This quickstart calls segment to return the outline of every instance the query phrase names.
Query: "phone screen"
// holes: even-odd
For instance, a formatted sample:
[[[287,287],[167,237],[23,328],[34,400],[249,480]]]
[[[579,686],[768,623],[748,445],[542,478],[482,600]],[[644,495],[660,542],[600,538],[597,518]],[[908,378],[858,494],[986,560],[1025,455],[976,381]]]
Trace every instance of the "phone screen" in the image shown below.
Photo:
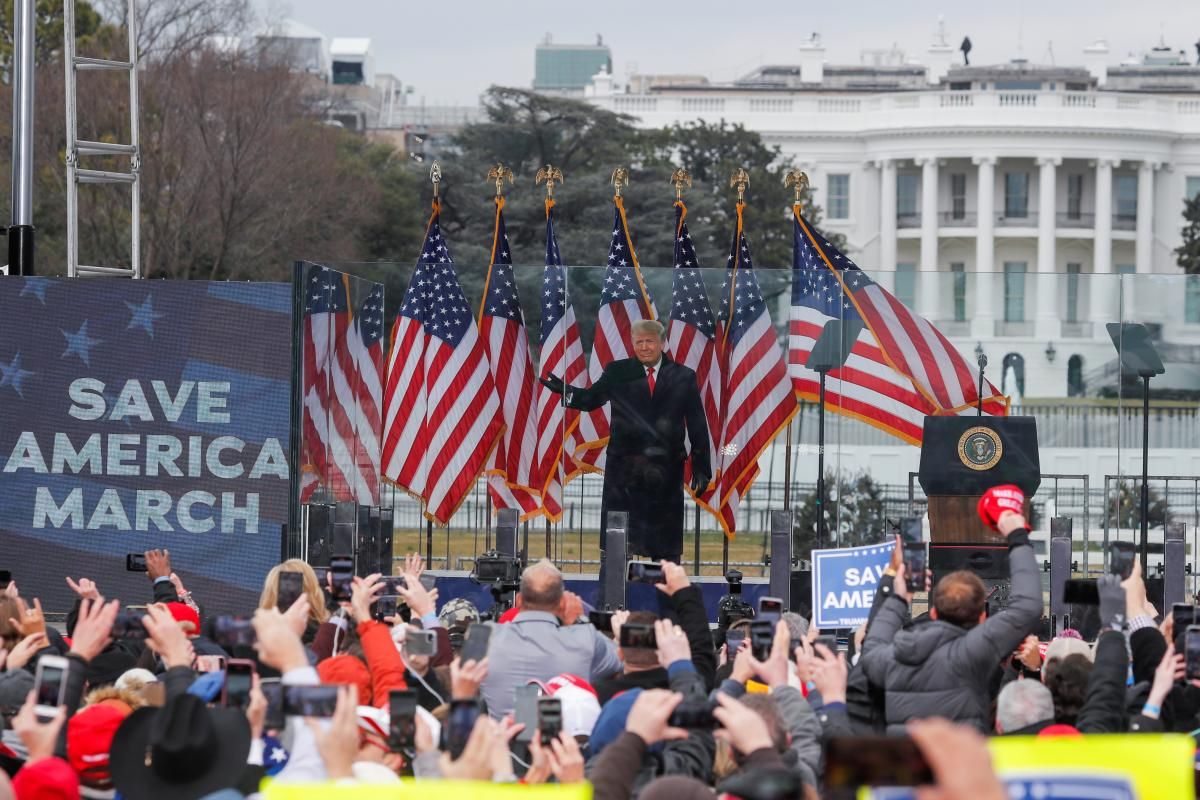
[[[126,567],[127,571],[136,572],[148,572],[144,553],[129,553],[126,557]]]
[[[746,638],[746,633],[742,630],[735,631],[731,630],[726,632],[725,642],[726,644],[726,656],[728,660],[732,661],[740,649]]]
[[[416,723],[415,718],[417,703],[416,693],[410,690],[398,690],[389,692],[389,710],[390,716],[389,739],[389,747],[394,751],[398,751],[415,748]]]
[[[330,561],[330,574],[332,586],[332,594],[335,601],[348,601],[351,597],[351,588],[353,577],[353,558],[349,556],[333,556]]]
[[[227,707],[238,708],[245,708],[249,704],[255,670],[254,661],[235,659],[231,659],[226,666],[224,687],[222,697],[222,704]]]
[[[558,737],[562,729],[562,709],[561,700],[557,698],[540,698],[537,702],[537,726],[541,745],[547,746]]]
[[[759,601],[756,619],[774,622],[779,620],[784,610],[783,599],[771,597],[761,597]]]
[[[275,731],[283,729],[286,725],[286,718],[283,707],[282,686],[277,679],[269,680],[265,679],[261,681],[260,688],[267,701],[267,708],[264,723],[265,729]]]
[[[443,734],[442,748],[448,752],[452,760],[457,760],[462,754],[480,713],[478,702],[473,699],[468,700],[452,700],[448,717],[442,728]]]
[[[336,709],[339,685],[333,684],[321,684],[323,685],[283,686],[283,707],[285,716],[326,717],[332,717]]]
[[[834,737],[826,744],[826,787],[839,790],[868,786],[917,786],[934,784],[934,776],[916,743],[906,737],[872,736]]]
[[[217,616],[214,621],[214,638],[217,643],[228,652],[232,651],[236,648],[246,648],[253,647],[256,642],[256,636],[251,620],[245,617],[233,616]]]
[[[660,564],[654,562],[632,561],[628,564],[627,581],[633,583],[661,584],[665,582],[665,576]]]
[[[6,588],[12,582],[12,574],[10,570],[0,570],[0,589]]]
[[[614,612],[608,611],[593,610],[588,612],[588,622],[603,633],[611,634],[612,624],[612,619]]]
[[[523,730],[514,737],[519,741],[524,742],[532,741],[534,733],[538,726],[538,701],[540,697],[540,688],[535,685],[527,685],[514,688],[514,721],[525,726]]]
[[[395,595],[381,595],[372,606],[372,614],[374,619],[382,622],[391,617],[396,617],[398,614],[398,608],[401,602],[400,598]]]
[[[303,576],[300,572],[281,571],[278,576],[277,607],[280,611],[285,611],[298,600],[303,592]]]
[[[1130,542],[1110,542],[1109,547],[1109,573],[1119,575],[1122,580],[1129,578],[1132,572],[1136,549],[1134,544]]]
[[[925,591],[926,549],[924,543],[918,542],[905,542],[903,546],[903,555],[905,567],[907,587],[910,592]]]
[[[627,622],[620,627],[619,646],[623,648],[638,648],[653,649],[657,648],[655,633],[653,626],[649,624]]]
[[[436,651],[436,633],[432,630],[414,630],[410,628],[406,633],[403,650],[405,655],[412,656],[433,656]]]
[[[465,664],[468,661],[482,661],[487,655],[491,629],[488,624],[473,624],[468,630],[463,646],[460,652],[461,663]]]
[[[62,704],[62,700],[66,670],[61,666],[51,664],[45,659],[39,659],[35,687],[35,705],[53,709]]]
[[[901,537],[903,542],[921,542],[923,538],[922,522],[920,517],[906,517],[901,519],[899,525]]]
[[[1196,614],[1195,616],[1196,606],[1188,604],[1177,603],[1172,605],[1172,616],[1174,625],[1176,630],[1188,627],[1195,624]]]
[[[1186,673],[1185,677],[1189,680],[1200,679],[1200,626],[1192,625],[1187,628],[1185,635],[1185,646],[1186,656],[1185,663]]]

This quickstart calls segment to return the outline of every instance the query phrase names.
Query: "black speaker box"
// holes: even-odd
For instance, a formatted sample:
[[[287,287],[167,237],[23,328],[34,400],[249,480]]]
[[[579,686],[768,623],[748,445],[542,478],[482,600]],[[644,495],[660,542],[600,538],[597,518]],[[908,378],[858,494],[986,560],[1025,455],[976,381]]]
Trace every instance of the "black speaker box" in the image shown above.
[[[307,529],[307,552],[304,557],[311,566],[328,566],[332,552],[334,507],[326,504],[311,504],[306,507],[308,512]]]

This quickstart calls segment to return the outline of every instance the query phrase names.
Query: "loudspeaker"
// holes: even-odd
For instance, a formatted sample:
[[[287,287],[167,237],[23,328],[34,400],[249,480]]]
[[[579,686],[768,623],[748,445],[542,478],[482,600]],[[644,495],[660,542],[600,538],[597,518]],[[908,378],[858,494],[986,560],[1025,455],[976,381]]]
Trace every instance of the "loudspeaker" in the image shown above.
[[[790,585],[791,609],[807,619],[812,620],[813,610],[811,603],[812,597],[812,573],[810,569],[790,571]]]
[[[505,508],[498,511],[496,525],[496,549],[499,555],[514,556],[518,555],[517,532],[519,515],[516,509]]]
[[[326,504],[308,504],[307,509],[307,551],[304,558],[310,565],[327,567],[332,553],[334,506]]]
[[[1185,542],[1186,526],[1182,521],[1173,521],[1168,523],[1165,530],[1164,549],[1164,581],[1162,605],[1158,606],[1161,614],[1165,616],[1170,611],[1172,604],[1185,602],[1186,590],[1185,584],[1186,552]]]
[[[615,609],[624,607],[626,602],[627,540],[628,512],[609,511],[607,515],[606,546],[603,557],[605,561],[603,573],[604,579],[601,586],[600,605]]]
[[[1050,558],[1050,614],[1056,617],[1068,612],[1063,597],[1065,583],[1072,575],[1072,546],[1071,541],[1073,520],[1069,518],[1057,517],[1051,519],[1051,535],[1049,552]]]
[[[793,516],[790,510],[771,511],[771,539],[769,583],[770,596],[781,598],[785,609],[792,610],[791,591],[792,541]]]
[[[373,572],[378,563],[377,542],[377,526],[372,530],[372,506],[359,506],[357,510],[356,533],[356,549],[355,572],[360,577],[365,577]]]
[[[384,575],[391,575],[393,571],[394,525],[394,510],[390,508],[380,508],[378,514],[379,536],[379,572]]]
[[[351,501],[337,503],[334,510],[334,519],[332,543],[332,553],[338,555],[354,555],[356,546],[357,510],[357,504]]]

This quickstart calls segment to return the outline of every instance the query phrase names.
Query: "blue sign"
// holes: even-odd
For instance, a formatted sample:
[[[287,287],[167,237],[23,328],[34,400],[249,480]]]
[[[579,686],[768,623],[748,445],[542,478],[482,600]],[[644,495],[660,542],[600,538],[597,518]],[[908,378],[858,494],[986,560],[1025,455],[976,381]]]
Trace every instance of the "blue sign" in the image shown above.
[[[892,541],[880,544],[856,547],[813,551],[813,595],[814,623],[818,629],[837,628],[854,628],[866,622],[879,582],[888,564],[895,546]]]
[[[173,570],[209,612],[247,611],[255,606],[265,572],[279,560],[282,530],[288,514],[291,375],[291,290],[288,284],[267,284],[29,278],[0,279],[0,568],[11,570],[23,596],[40,597],[46,610],[67,611],[74,598],[63,576],[93,578],[105,596],[145,604],[152,594],[145,575],[125,571],[125,554],[158,548],[170,550]]]

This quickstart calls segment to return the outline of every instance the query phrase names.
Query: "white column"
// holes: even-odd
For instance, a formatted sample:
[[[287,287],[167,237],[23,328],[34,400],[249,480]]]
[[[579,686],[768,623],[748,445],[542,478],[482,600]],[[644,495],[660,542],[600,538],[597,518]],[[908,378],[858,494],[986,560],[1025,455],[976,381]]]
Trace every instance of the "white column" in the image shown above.
[[[1036,315],[1035,328],[1036,336],[1041,340],[1058,338],[1060,331],[1058,315],[1058,283],[1054,275],[1056,269],[1056,168],[1061,162],[1061,157],[1040,157],[1037,162],[1040,168],[1039,177],[1038,239],[1037,250],[1037,277],[1031,289],[1036,297]]]
[[[977,168],[977,198],[976,203],[977,225],[975,264],[974,308],[972,314],[972,335],[978,339],[991,338],[994,334],[995,311],[998,300],[995,291],[995,240],[994,236],[995,168],[997,160],[995,156],[983,156],[972,159]]]
[[[1095,214],[1093,273],[1090,292],[1090,317],[1093,324],[1092,337],[1107,339],[1107,334],[1103,326],[1108,322],[1117,321],[1119,293],[1119,283],[1112,276],[1112,192],[1113,188],[1112,169],[1121,162],[1116,159],[1098,159],[1096,166]]]
[[[917,310],[920,315],[934,322],[944,315],[939,305],[939,282],[937,273],[938,263],[938,163],[935,157],[916,158],[916,163],[922,167],[921,235],[920,273],[917,288]]]
[[[1136,271],[1140,274],[1153,272],[1153,261],[1152,240],[1154,205],[1154,172],[1157,165],[1149,161],[1142,161],[1139,167],[1137,189],[1137,208],[1135,248]]]
[[[894,285],[893,275],[896,269],[897,255],[897,173],[896,162],[890,158],[877,161],[880,171],[880,259],[878,267],[882,274],[876,279],[890,289]]]

